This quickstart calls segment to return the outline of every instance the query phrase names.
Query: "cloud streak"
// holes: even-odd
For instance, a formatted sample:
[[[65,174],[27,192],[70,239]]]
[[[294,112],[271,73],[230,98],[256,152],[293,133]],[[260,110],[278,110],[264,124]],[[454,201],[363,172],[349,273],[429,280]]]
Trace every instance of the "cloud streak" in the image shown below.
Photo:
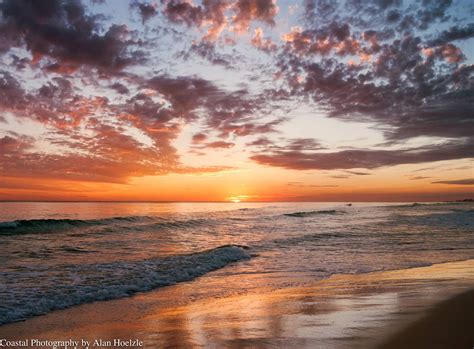
[[[474,185],[474,179],[472,178],[468,178],[470,179],[451,180],[438,181],[430,182],[433,184],[439,184],[458,185]]]
[[[267,153],[253,155],[251,159],[263,165],[281,167],[286,169],[299,170],[320,170],[353,169],[360,168],[369,169],[406,164],[413,164],[474,157],[474,150],[473,143],[467,144],[454,142],[438,146],[416,148],[412,148],[401,150],[376,150],[366,149],[319,153],[312,152],[290,151],[274,151]]]

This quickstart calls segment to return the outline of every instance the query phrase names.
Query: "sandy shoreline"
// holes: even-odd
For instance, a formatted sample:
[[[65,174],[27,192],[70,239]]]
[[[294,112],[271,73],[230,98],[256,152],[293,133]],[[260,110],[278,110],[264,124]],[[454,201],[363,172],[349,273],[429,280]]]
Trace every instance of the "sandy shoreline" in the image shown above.
[[[469,349],[474,347],[474,288],[468,291],[455,296],[440,303],[431,308],[425,316],[403,328],[394,335],[390,337],[380,345],[380,349],[413,348],[467,348]]]
[[[187,284],[173,286],[123,299],[82,305],[0,327],[0,339],[19,340],[27,338],[34,338],[54,340],[85,339],[91,342],[97,339],[140,339],[146,348],[167,347],[235,347],[364,348],[376,347],[389,348],[472,348],[474,328],[474,260],[468,260],[410,269],[354,275],[336,275],[307,287],[289,288],[281,290],[267,290],[220,298],[201,298],[193,301],[193,294],[205,294],[207,285],[204,277]]]

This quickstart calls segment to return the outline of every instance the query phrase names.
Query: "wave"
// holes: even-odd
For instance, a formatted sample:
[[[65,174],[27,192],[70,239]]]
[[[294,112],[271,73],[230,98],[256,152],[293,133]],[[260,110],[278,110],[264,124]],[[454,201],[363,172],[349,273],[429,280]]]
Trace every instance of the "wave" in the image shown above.
[[[278,239],[273,239],[270,243],[282,246],[286,248],[290,246],[308,243],[313,242],[318,242],[322,240],[331,240],[348,237],[348,235],[343,233],[335,232],[331,232],[329,233],[325,233],[309,234]]]
[[[472,205],[474,201],[469,201],[465,200],[467,201],[455,201],[449,202],[451,201],[441,202],[421,203],[417,203],[417,202],[409,204],[391,205],[380,206],[380,207],[399,208],[412,208],[416,207],[437,206],[446,206],[461,205],[459,206],[466,205]]]
[[[186,220],[176,220],[164,221],[142,225],[138,228],[142,230],[146,229],[167,228],[185,228],[203,226],[209,224],[211,220],[209,219],[190,219]]]
[[[316,215],[335,214],[340,214],[344,213],[343,211],[331,210],[322,210],[318,211],[296,212],[283,214],[284,216],[295,217],[304,217]]]
[[[192,254],[130,262],[121,261],[108,263],[83,265],[66,265],[54,270],[47,268],[32,269],[28,272],[8,272],[0,273],[0,298],[2,302],[0,306],[0,324],[18,321],[34,316],[85,303],[128,297],[136,293],[148,291],[161,287],[192,280],[213,271],[224,267],[231,263],[251,258],[247,247],[235,245],[225,245],[201,252]],[[33,281],[41,279],[41,283]]]
[[[88,250],[80,247],[66,246],[61,247],[62,251],[70,253],[87,253],[98,252],[95,250]]]
[[[74,229],[78,228],[99,226],[118,225],[123,229],[133,229],[138,230],[164,228],[182,228],[200,226],[208,223],[208,219],[169,220],[162,219],[158,217],[142,216],[129,216],[127,217],[116,217],[101,219],[84,220],[66,219],[42,219],[20,220],[5,222],[0,222],[0,236],[51,233],[62,231],[68,229]]]
[[[455,212],[468,213],[474,213],[474,209],[452,209],[451,212]]]
[[[53,230],[59,228],[66,228],[99,225],[104,225],[123,222],[135,222],[152,219],[152,217],[144,216],[129,216],[125,217],[116,217],[101,219],[84,220],[74,219],[42,219],[20,220],[0,222],[0,235],[14,235],[20,233],[26,233],[39,232],[47,230]]]

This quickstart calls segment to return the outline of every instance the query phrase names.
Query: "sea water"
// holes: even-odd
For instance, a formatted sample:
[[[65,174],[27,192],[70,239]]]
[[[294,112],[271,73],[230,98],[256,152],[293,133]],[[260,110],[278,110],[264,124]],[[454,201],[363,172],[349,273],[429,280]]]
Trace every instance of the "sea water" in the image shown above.
[[[194,280],[199,277],[222,281],[210,283],[216,290],[208,290],[215,296],[247,291],[255,287],[255,275],[264,275],[265,286],[276,289],[306,284],[335,274],[362,273],[381,270],[400,269],[474,258],[474,203],[468,202],[414,204],[374,203],[220,203],[18,203],[0,203],[0,324],[17,321],[59,309],[89,302],[120,298]],[[224,282],[230,276],[240,284]]]

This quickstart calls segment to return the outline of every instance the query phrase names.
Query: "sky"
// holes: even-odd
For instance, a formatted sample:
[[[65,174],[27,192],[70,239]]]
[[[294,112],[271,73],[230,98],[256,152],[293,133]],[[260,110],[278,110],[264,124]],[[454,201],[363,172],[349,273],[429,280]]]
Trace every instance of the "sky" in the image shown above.
[[[432,201],[457,200],[474,197],[474,2],[467,0],[330,0],[285,1],[277,0],[90,0],[0,0],[0,200],[97,201]]]

